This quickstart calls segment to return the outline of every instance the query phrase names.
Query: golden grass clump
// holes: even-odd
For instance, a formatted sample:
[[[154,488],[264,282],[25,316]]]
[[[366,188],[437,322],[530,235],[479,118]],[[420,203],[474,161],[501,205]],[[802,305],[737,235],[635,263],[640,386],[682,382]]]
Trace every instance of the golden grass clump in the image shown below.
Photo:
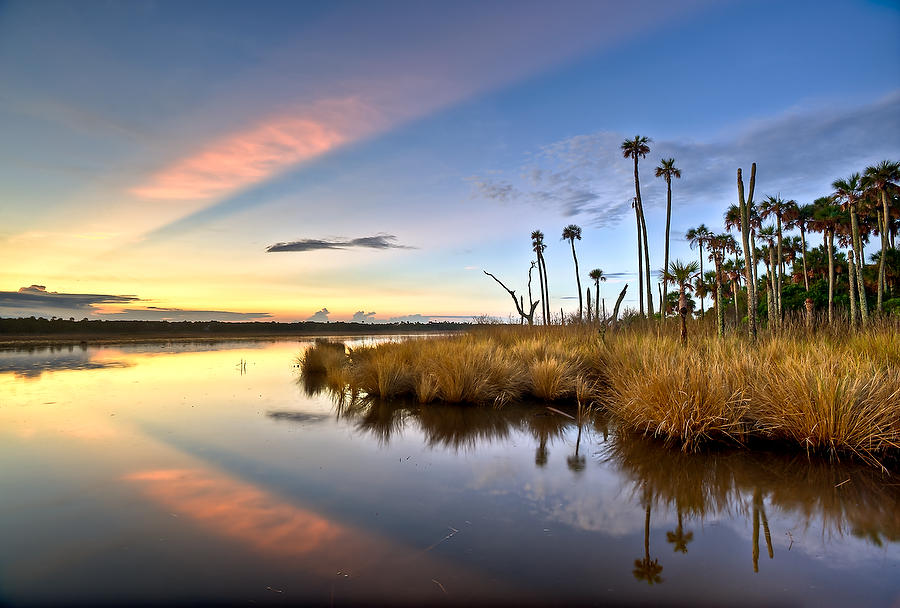
[[[900,344],[895,325],[878,325],[853,333],[827,327],[813,333],[801,326],[787,325],[784,329],[761,336],[755,344],[739,333],[719,339],[710,323],[695,322],[687,347],[680,345],[676,322],[635,323],[601,337],[588,326],[546,327],[495,326],[460,335],[387,343],[358,348],[345,355],[344,346],[321,341],[302,355],[303,374],[324,374],[330,390],[381,398],[412,397],[422,404],[437,402],[501,405],[529,398],[547,401],[570,399],[586,406],[596,403],[606,408],[620,427],[660,438],[689,452],[710,441],[744,444],[752,438],[792,443],[812,452],[851,453],[874,464],[884,455],[900,453]]]
[[[675,337],[665,336],[659,338],[646,334],[626,334],[604,343],[602,361],[610,389],[604,404],[625,426],[646,434],[679,444],[685,449],[691,449],[708,440],[727,440],[740,443],[744,441],[747,431],[746,415],[750,406],[747,388],[748,365],[728,343],[713,342],[691,349],[682,348]]]
[[[796,442],[808,450],[827,452],[833,454],[848,450],[865,459],[871,459],[873,454],[900,449],[900,367],[880,365],[877,361],[879,350],[869,343],[855,340],[831,350],[771,344],[762,349],[759,368],[766,372],[755,374],[751,380],[754,420],[759,431],[768,437]]]

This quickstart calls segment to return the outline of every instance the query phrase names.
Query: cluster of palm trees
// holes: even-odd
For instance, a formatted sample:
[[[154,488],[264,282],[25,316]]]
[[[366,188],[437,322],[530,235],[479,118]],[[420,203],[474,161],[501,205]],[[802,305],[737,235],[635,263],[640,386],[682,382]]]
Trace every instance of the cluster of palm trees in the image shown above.
[[[724,232],[715,233],[702,224],[687,231],[685,239],[700,251],[700,271],[688,288],[700,296],[702,316],[705,296],[714,293],[719,332],[724,331],[725,291],[729,290],[734,306],[735,322],[740,323],[738,295],[748,300],[748,322],[754,335],[758,308],[757,290],[765,290],[765,313],[769,327],[780,328],[783,324],[788,307],[784,296],[793,295],[790,308],[798,308],[800,301],[810,323],[815,308],[825,308],[829,324],[836,321],[836,267],[846,262],[847,291],[846,295],[850,325],[865,324],[871,318],[870,301],[874,294],[874,312],[881,315],[887,310],[888,294],[895,295],[900,259],[895,243],[900,215],[897,184],[900,180],[900,163],[884,161],[832,183],[833,192],[804,205],[777,195],[767,196],[757,204],[750,198],[727,208],[724,214]],[[880,250],[871,256],[872,265],[867,265],[863,246],[875,235],[880,236]],[[809,232],[822,233],[823,245],[811,251],[806,244]],[[709,260],[714,262],[715,270],[703,273],[704,246]],[[731,234],[732,230],[740,233],[742,245]],[[765,275],[759,276],[760,261],[765,268]],[[743,199],[742,185],[739,181],[739,198]],[[823,292],[827,277],[827,298]],[[797,230],[799,235],[785,234]]]
[[[900,162],[885,161],[832,183],[833,192],[806,205],[771,194],[754,203],[756,164],[752,166],[746,197],[741,169],[737,169],[738,202],[724,211],[724,230],[716,233],[702,224],[684,234],[691,247],[699,249],[699,263],[669,259],[673,180],[682,177],[674,158],[663,158],[655,169],[655,176],[666,181],[666,219],[663,266],[659,274],[659,317],[674,313],[684,318],[695,308],[690,292],[700,298],[700,317],[706,314],[706,297],[712,297],[719,333],[724,334],[729,301],[733,306],[734,324],[741,324],[743,316],[738,300],[744,299],[750,335],[756,336],[760,305],[764,310],[769,327],[781,328],[788,310],[802,309],[811,320],[815,309],[827,310],[828,323],[835,322],[837,297],[836,272],[846,276],[850,323],[856,326],[871,319],[869,294],[874,294],[874,311],[881,314],[900,305],[900,300],[888,301],[888,293],[896,299],[900,257],[894,243],[900,222]],[[638,316],[655,317],[647,228],[640,186],[639,161],[649,155],[651,139],[637,134],[620,145],[623,157],[633,160],[635,190],[632,205],[635,212],[638,266]],[[543,231],[531,232],[532,248],[536,256],[529,270],[528,289],[532,315],[527,314],[528,307],[501,283],[512,296],[524,321],[533,322],[533,311],[540,302],[543,324],[552,322]],[[587,274],[594,284],[593,308],[590,287],[586,289],[587,309],[586,316],[575,242],[582,239],[582,229],[573,223],[563,228],[561,238],[571,245],[578,295],[578,322],[599,321],[607,316],[604,309],[601,317],[600,282],[607,280],[602,270],[596,267]],[[863,248],[875,234],[880,236],[880,251],[870,257],[873,264],[867,264]],[[808,249],[807,236],[811,231],[824,235],[821,248]],[[531,291],[532,272],[537,267],[540,293],[536,302]],[[712,262],[713,268],[704,272],[704,261]],[[678,288],[670,293],[669,282]],[[759,264],[766,268],[760,277]],[[762,305],[759,292],[766,294]],[[800,235],[786,234],[796,229]]]

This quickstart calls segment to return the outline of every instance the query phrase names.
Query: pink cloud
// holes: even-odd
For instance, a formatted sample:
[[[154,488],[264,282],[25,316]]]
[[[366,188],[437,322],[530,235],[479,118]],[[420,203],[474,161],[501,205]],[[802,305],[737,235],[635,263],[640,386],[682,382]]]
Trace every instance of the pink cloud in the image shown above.
[[[365,133],[379,122],[369,107],[355,100],[325,101],[306,111],[270,118],[247,130],[231,134],[209,144],[195,154],[177,161],[154,175],[144,184],[132,189],[132,193],[144,198],[164,200],[190,200],[215,198],[261,181],[296,164],[315,158]]]

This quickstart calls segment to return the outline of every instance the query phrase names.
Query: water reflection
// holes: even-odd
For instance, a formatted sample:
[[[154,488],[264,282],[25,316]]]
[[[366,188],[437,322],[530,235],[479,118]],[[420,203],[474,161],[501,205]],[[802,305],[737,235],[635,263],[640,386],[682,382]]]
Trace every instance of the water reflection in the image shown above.
[[[62,346],[33,346],[14,349],[0,350],[0,373],[11,373],[15,378],[29,380],[38,379],[43,373],[67,370],[85,370],[128,367],[130,363],[120,360],[113,360],[105,359],[94,350],[89,350],[86,345],[73,345]]]
[[[749,450],[693,454],[674,451],[656,442],[622,433],[611,442],[606,457],[645,490],[650,501],[674,508],[680,514],[701,520],[722,513],[733,515],[749,515],[753,523],[754,569],[758,569],[759,531],[762,527],[769,558],[774,557],[766,505],[797,516],[802,527],[821,526],[822,534],[841,537],[849,533],[881,547],[884,541],[897,542],[900,538],[900,485],[896,481],[896,475],[890,476],[864,464],[832,461],[795,454]]]
[[[0,473],[0,604],[113,603],[117,600],[235,602],[245,598],[292,603],[432,603],[436,601],[523,604],[730,604],[736,596],[748,604],[889,605],[897,600],[898,582],[885,574],[900,563],[900,487],[895,478],[851,462],[839,463],[774,452],[721,450],[687,455],[618,431],[613,422],[598,412],[520,403],[498,409],[372,401],[332,392],[327,383],[296,387],[295,344],[281,342],[245,350],[181,352],[160,345],[93,349],[87,362],[126,361],[131,367],[50,374],[28,382],[0,373],[0,460],[12,463]],[[80,356],[75,347],[33,353],[36,358]]]
[[[721,450],[704,453],[682,453],[645,438],[611,431],[612,421],[602,413],[553,412],[539,405],[508,406],[503,409],[388,402],[355,398],[336,400],[337,415],[385,445],[404,431],[421,432],[427,447],[472,451],[495,442],[503,442],[520,432],[535,440],[535,467],[546,467],[553,442],[574,434],[573,453],[566,456],[566,465],[578,475],[590,465],[581,450],[583,432],[604,439],[593,460],[621,471],[629,481],[637,504],[644,510],[644,555],[635,561],[634,577],[652,584],[661,582],[662,567],[650,551],[651,516],[655,505],[675,513],[678,525],[664,536],[675,553],[686,554],[695,534],[684,526],[716,516],[746,520],[752,528],[752,570],[758,571],[762,544],[769,559],[775,555],[769,521],[770,508],[798,518],[799,528],[820,527],[824,537],[842,537],[849,534],[879,546],[900,540],[900,486],[892,477],[864,464],[811,457],[804,454],[754,450]]]

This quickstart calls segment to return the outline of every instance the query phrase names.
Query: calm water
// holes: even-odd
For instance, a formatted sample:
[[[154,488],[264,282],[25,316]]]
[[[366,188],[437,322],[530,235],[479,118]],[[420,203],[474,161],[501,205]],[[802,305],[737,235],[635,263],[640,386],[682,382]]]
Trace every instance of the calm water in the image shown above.
[[[503,410],[384,404],[338,406],[327,392],[301,382],[293,359],[307,345],[295,342],[141,345],[0,353],[0,604],[161,602],[293,603],[428,602],[574,604],[635,603],[900,606],[900,480],[850,463],[837,465],[797,456],[724,452],[699,456],[666,451],[654,443],[618,435],[600,416],[579,424],[540,407],[510,407]]]

